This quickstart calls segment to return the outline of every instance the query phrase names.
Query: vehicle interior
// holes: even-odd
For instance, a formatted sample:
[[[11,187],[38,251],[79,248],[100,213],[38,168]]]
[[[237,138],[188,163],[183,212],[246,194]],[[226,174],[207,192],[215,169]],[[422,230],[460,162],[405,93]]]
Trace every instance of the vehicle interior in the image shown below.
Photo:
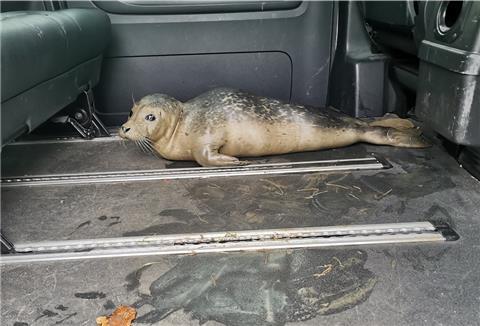
[[[98,316],[110,316],[121,305],[135,310],[132,325],[476,325],[479,319],[480,285],[480,1],[275,1],[172,0],[48,1],[1,1],[0,27],[1,55],[1,325],[94,325]],[[432,145],[422,150],[360,143],[335,149],[246,158],[248,166],[202,167],[195,162],[168,160],[118,136],[119,127],[128,119],[132,106],[147,94],[162,93],[184,102],[220,86],[319,110],[330,109],[364,121],[393,116],[411,120]]]

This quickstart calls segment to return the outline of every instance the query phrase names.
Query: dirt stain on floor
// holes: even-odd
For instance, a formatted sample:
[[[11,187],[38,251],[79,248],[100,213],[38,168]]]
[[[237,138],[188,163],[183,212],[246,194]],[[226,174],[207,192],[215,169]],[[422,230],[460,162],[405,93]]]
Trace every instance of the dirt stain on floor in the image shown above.
[[[85,299],[89,300],[93,299],[97,299],[101,298],[102,299],[106,297],[106,294],[102,292],[98,292],[92,291],[93,292],[75,293],[74,296],[81,299]]]
[[[124,236],[131,236],[196,232],[249,230],[253,229],[302,227],[329,225],[396,222],[404,217],[409,201],[453,188],[455,184],[448,176],[441,173],[439,162],[414,157],[412,153],[405,153],[405,157],[397,162],[392,162],[398,167],[391,169],[379,171],[315,173],[256,177],[235,177],[212,179],[192,179],[184,182],[187,199],[196,203],[196,210],[178,209],[165,209],[159,212],[160,221],[143,229],[126,232]],[[442,211],[433,210],[430,215],[438,213],[445,215]],[[416,165],[411,166],[412,159]]]
[[[149,306],[154,307],[151,311],[137,318],[137,322],[157,323],[175,311],[182,309],[201,323],[212,320],[228,325],[283,325],[288,322],[308,320],[316,316],[340,312],[351,308],[365,301],[371,293],[376,283],[376,276],[364,266],[367,256],[363,250],[296,250],[265,253],[261,252],[236,254],[186,256],[179,258],[177,263],[169,270],[158,277],[149,287],[150,293],[141,295],[142,299],[136,303],[135,307]],[[140,274],[145,271],[145,267],[140,267]],[[130,290],[138,284],[131,284]],[[139,283],[143,282],[140,276]]]

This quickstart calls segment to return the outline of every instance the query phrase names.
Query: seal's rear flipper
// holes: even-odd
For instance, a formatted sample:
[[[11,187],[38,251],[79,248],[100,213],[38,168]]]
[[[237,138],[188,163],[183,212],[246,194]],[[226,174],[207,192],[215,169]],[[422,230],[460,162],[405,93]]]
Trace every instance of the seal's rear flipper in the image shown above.
[[[379,118],[369,123],[369,126],[375,127],[373,126],[394,128],[398,130],[404,130],[411,129],[415,128],[415,125],[410,121],[411,120],[394,117],[386,117],[382,118]]]
[[[362,135],[361,134],[360,141],[366,142],[379,145],[387,145],[399,147],[414,148],[424,148],[432,146],[422,135],[420,129],[411,129],[399,130],[394,128],[390,128],[373,126],[371,127],[367,127]]]
[[[352,126],[357,126],[368,127],[366,126],[379,127],[394,128],[400,130],[412,129],[416,127],[414,123],[408,119],[399,118],[396,114],[388,113],[382,117],[378,117],[371,119],[364,120],[360,118],[355,118],[347,115],[339,111],[334,108],[328,108],[331,110],[329,112],[335,116],[335,117]]]

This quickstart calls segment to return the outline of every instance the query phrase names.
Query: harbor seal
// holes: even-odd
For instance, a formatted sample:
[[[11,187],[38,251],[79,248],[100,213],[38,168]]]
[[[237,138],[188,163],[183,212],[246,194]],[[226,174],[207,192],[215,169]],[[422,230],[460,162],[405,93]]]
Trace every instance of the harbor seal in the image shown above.
[[[257,96],[233,89],[219,88],[207,92],[186,102],[182,102],[164,94],[155,94],[146,96],[133,105],[128,121],[122,125],[119,131],[120,137],[132,140],[145,150],[156,152],[166,159],[173,160],[194,160],[203,166],[221,166],[246,164],[237,157],[249,157],[319,150],[346,146],[359,142],[413,148],[423,148],[429,145],[409,120],[393,118],[368,122],[346,116],[331,109],[321,109],[285,103],[274,99]]]

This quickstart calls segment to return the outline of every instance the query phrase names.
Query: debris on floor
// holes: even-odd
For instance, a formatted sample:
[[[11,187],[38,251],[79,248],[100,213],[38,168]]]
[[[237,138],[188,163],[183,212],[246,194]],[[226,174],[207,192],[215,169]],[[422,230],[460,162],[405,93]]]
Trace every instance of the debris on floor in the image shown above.
[[[136,317],[137,313],[135,309],[131,307],[127,306],[119,306],[109,317],[103,316],[97,318],[96,320],[97,326],[131,326],[132,322]]]

